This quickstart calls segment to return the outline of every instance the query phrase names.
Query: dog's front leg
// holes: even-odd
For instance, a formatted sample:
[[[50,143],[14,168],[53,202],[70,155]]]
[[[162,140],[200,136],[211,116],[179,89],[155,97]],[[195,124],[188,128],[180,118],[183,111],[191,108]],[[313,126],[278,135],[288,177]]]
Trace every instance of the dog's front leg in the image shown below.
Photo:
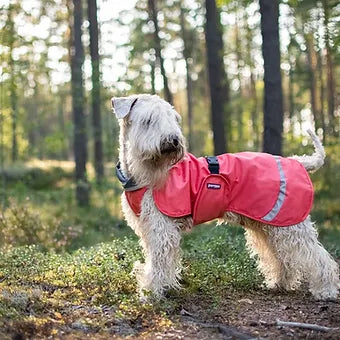
[[[143,295],[145,291],[151,291],[156,297],[160,297],[166,288],[175,287],[179,286],[178,280],[180,272],[180,229],[175,220],[163,215],[157,208],[154,202],[151,191],[147,191],[144,196],[142,203],[142,210],[140,218],[140,223],[138,233],[141,239],[140,241],[145,255],[145,264],[138,264],[135,268],[141,294]]]

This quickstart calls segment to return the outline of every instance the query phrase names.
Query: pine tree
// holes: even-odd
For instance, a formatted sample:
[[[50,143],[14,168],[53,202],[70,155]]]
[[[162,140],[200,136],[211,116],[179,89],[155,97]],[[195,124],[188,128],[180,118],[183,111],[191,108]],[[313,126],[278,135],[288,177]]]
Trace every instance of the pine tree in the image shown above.
[[[280,61],[279,25],[278,27],[279,9],[278,0],[260,0],[261,25],[262,41],[262,50],[264,62],[264,130],[263,151],[277,155],[282,155],[282,142],[283,120],[283,100],[281,80]]]
[[[90,44],[90,51],[92,66],[92,119],[94,143],[94,164],[97,182],[100,183],[104,175],[103,158],[102,133],[100,102],[101,104],[100,81],[100,72],[99,47],[98,21],[97,20],[97,0],[88,0],[88,16],[89,22]]]
[[[214,145],[214,150],[215,154],[221,154],[226,152],[227,148],[225,129],[225,120],[226,106],[228,99],[228,93],[227,80],[224,67],[223,56],[224,51],[223,47],[222,32],[222,28],[220,22],[220,17],[215,0],[205,0],[206,10],[206,20],[205,31],[208,67],[210,92],[211,108],[211,121],[213,133]]]
[[[82,36],[82,0],[73,0],[73,36],[71,54],[71,66],[72,88],[73,120],[74,118],[74,152],[76,167],[76,195],[77,201],[80,206],[85,206],[89,204],[89,188],[86,175],[87,149],[87,139],[84,109],[84,97],[83,80],[82,67],[84,60],[84,52],[81,38]]]

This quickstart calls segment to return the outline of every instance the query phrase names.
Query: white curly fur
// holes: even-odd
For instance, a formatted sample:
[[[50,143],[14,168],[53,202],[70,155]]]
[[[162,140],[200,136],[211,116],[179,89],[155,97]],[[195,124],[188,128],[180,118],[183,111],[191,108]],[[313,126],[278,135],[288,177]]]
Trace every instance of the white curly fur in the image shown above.
[[[145,258],[145,263],[136,263],[134,269],[142,297],[145,291],[150,291],[157,297],[161,296],[168,287],[179,287],[179,279],[181,270],[180,257],[180,247],[181,231],[191,229],[193,225],[191,217],[175,219],[166,216],[157,209],[152,196],[152,189],[163,184],[172,165],[183,158],[185,151],[185,141],[179,125],[180,117],[172,106],[157,96],[139,95],[134,97],[115,98],[113,102],[114,109],[123,111],[116,113],[120,123],[120,159],[122,170],[127,177],[133,177],[138,186],[148,186],[142,201],[140,218],[136,216],[130,207],[123,192],[122,199],[122,208],[127,222],[139,237]],[[256,257],[259,269],[264,276],[266,285],[270,288],[280,288],[291,290],[298,288],[303,281],[309,284],[309,290],[316,299],[336,299],[340,285],[338,266],[317,239],[317,232],[309,217],[299,224],[288,227],[275,227],[258,222],[238,214],[227,212],[218,223],[238,223],[245,227],[247,244],[252,256]],[[307,170],[315,171],[323,165],[325,155],[323,147],[316,135],[309,129],[316,151],[312,156],[295,156],[291,157],[302,163]],[[162,145],[171,141],[174,135],[179,143],[174,151],[162,153]],[[130,106],[134,98],[138,99],[131,110]]]

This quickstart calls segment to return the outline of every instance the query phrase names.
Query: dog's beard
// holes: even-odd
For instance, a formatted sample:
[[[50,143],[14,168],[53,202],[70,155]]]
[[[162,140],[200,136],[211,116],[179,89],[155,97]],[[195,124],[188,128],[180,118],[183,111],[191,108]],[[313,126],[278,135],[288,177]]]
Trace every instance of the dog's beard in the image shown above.
[[[167,178],[168,174],[168,170],[174,165],[183,159],[186,151],[185,146],[180,143],[180,144],[175,151],[160,152],[160,149],[153,152],[144,152],[138,155],[138,157],[133,158],[136,163],[133,170],[133,177],[135,178],[136,182],[145,185],[159,188],[163,186]]]
[[[177,148],[176,150],[172,151],[163,152],[151,155],[150,159],[149,160],[152,166],[157,167],[162,166],[162,165],[170,167],[174,165],[178,162],[182,160],[184,157],[184,148]]]

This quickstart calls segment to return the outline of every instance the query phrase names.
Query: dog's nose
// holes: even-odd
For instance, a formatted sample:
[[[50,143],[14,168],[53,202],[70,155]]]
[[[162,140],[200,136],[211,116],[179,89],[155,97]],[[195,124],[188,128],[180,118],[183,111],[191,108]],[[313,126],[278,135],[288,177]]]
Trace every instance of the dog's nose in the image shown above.
[[[172,136],[171,135],[169,139],[170,143],[171,143],[176,147],[179,145],[179,141],[177,136],[173,135]]]
[[[180,143],[179,139],[177,135],[171,135],[163,141],[161,145],[161,152],[164,153],[168,153],[175,152],[177,151],[180,144]]]

